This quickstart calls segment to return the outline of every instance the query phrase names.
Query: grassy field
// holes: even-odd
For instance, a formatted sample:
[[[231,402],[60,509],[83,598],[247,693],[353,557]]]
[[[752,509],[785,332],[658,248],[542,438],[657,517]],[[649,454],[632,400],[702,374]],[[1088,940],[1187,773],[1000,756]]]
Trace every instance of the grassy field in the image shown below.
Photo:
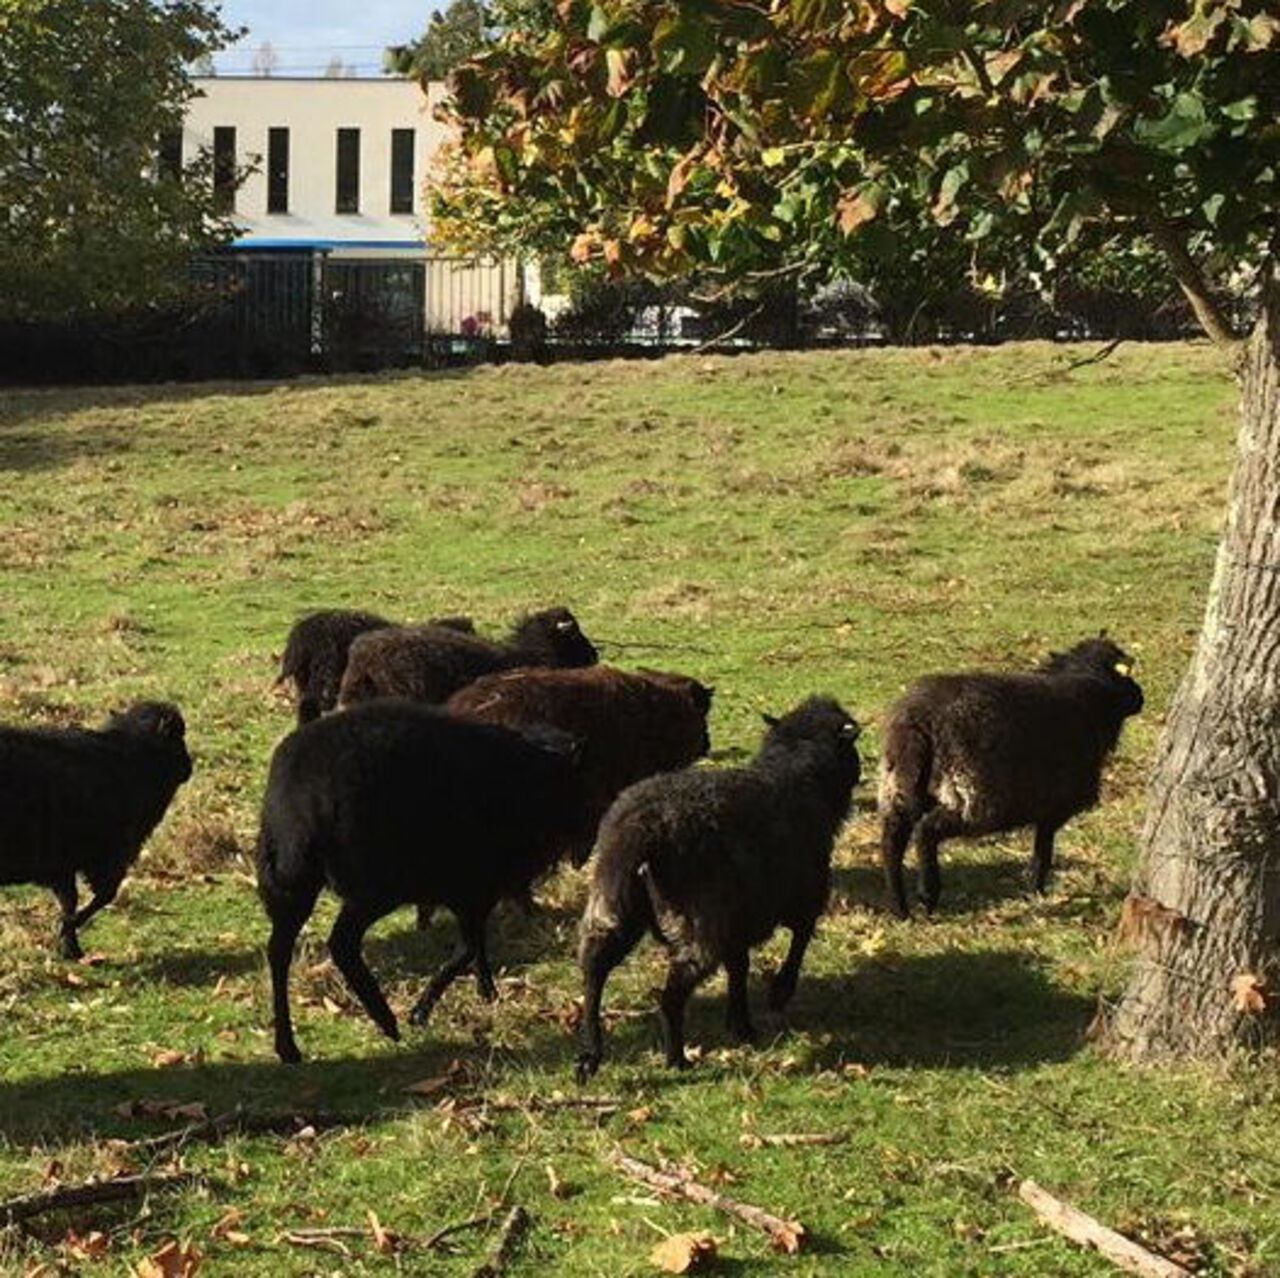
[[[37,888],[0,892],[0,1194],[150,1165],[199,1173],[192,1187],[138,1203],[40,1219],[0,1241],[0,1272],[126,1274],[170,1239],[200,1248],[211,1274],[472,1273],[494,1241],[502,1206],[524,1204],[534,1220],[512,1274],[643,1275],[664,1232],[711,1230],[726,1274],[1092,1275],[1110,1268],[1040,1228],[1007,1186],[1027,1176],[1208,1275],[1280,1273],[1280,1086],[1271,1063],[1222,1073],[1122,1070],[1084,1038],[1099,1001],[1122,987],[1125,961],[1111,937],[1140,830],[1144,773],[1199,622],[1230,460],[1235,392],[1207,347],[1124,347],[1104,363],[1071,370],[1080,349],[1022,348],[745,356],[265,384],[9,393],[0,398],[0,718],[20,722],[89,721],[139,695],[174,698],[186,712],[196,769],[121,895],[82,938],[96,961],[74,967],[52,957],[55,903]],[[574,1092],[575,934],[584,880],[568,870],[541,888],[537,914],[500,913],[491,928],[503,998],[488,1007],[461,981],[425,1029],[389,1045],[357,1009],[324,954],[330,902],[305,932],[293,985],[303,1067],[280,1068],[271,1051],[265,932],[248,859],[268,757],[291,717],[272,680],[286,628],[303,609],[351,603],[409,620],[460,610],[497,629],[521,609],[569,604],[610,661],[685,670],[717,686],[711,729],[718,762],[754,749],[761,710],[780,711],[814,689],[834,692],[866,723],[867,782],[839,848],[836,890],[785,1023],[755,1004],[768,1044],[756,1052],[727,1045],[721,978],[694,1000],[689,1024],[702,1061],[678,1078],[661,1068],[652,1009],[661,956],[646,946],[610,983],[610,1058],[586,1094],[620,1098],[613,1114],[492,1105]],[[1025,896],[1026,836],[949,848],[940,916],[901,924],[883,913],[872,806],[879,723],[886,707],[915,674],[973,664],[1024,666],[1104,625],[1138,655],[1149,708],[1126,732],[1100,808],[1065,829],[1055,890],[1043,901]],[[761,1237],[699,1207],[663,1203],[621,1180],[607,1160],[618,1145],[641,1157],[683,1160],[732,1195],[805,1222],[812,1246],[785,1261]],[[302,1135],[236,1134],[155,1158],[129,1142],[182,1125],[163,1105],[337,1114],[346,1121]],[[449,918],[418,934],[405,910],[370,935],[369,960],[401,1013],[454,940]],[[494,1211],[493,1225],[458,1233],[437,1249],[380,1253],[371,1236],[330,1239],[348,1254],[299,1247],[289,1231],[364,1226],[371,1208],[384,1226],[419,1241],[447,1223]],[[754,1138],[792,1132],[844,1133],[844,1144],[777,1148]],[[780,961],[780,937],[754,969]]]

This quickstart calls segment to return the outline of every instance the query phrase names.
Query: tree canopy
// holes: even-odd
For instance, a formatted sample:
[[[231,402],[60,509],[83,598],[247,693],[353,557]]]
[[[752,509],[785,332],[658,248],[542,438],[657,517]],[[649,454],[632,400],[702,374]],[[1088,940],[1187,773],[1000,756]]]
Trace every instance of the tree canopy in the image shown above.
[[[850,273],[928,239],[966,242],[981,270],[1022,252],[1049,268],[1085,236],[1157,243],[1209,331],[1225,338],[1230,328],[1208,281],[1257,262],[1273,236],[1280,208],[1280,21],[1263,0],[1062,0],[1047,4],[1000,0],[961,4],[946,0],[563,0],[544,32],[511,32],[456,71],[451,111],[460,133],[435,197],[436,235],[468,249],[569,252],[576,261],[660,276],[713,269],[738,278],[819,264],[824,273]]]
[[[0,11],[0,315],[22,319],[116,310],[156,300],[185,284],[190,251],[223,241],[231,233],[229,224],[214,213],[209,157],[195,157],[182,173],[166,172],[157,161],[161,140],[181,128],[185,105],[193,93],[188,68],[233,38],[208,0],[11,0]]]

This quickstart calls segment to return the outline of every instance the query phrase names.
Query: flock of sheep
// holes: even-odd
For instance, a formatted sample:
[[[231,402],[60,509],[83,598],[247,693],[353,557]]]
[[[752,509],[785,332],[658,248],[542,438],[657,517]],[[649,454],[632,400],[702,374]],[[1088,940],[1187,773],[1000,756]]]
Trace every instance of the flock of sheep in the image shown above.
[[[707,751],[711,689],[684,675],[606,668],[570,611],[559,607],[525,616],[503,642],[482,638],[465,616],[405,627],[366,612],[327,610],[301,619],[288,636],[280,674],[296,691],[299,726],[279,744],[271,760],[256,854],[259,893],[269,918],[276,1052],[285,1063],[301,1059],[291,1026],[287,983],[295,941],[326,885],[342,902],[328,941],[333,960],[373,1021],[392,1039],[400,1037],[396,1018],[361,954],[369,925],[403,905],[416,905],[423,926],[438,905],[454,914],[462,944],[422,992],[410,1019],[422,1024],[450,984],[470,968],[485,998],[497,997],[486,949],[487,920],[501,898],[529,901],[535,881],[560,859],[592,864],[578,950],[586,1000],[578,1078],[589,1078],[602,1062],[601,1003],[607,977],[648,931],[666,948],[670,965],[659,1006],[667,1063],[684,1067],[683,1016],[692,990],[722,965],[728,975],[728,1027],[740,1041],[755,1037],[747,997],[749,951],[783,926],[791,946],[769,989],[770,1007],[783,1008],[796,987],[804,954],[828,898],[832,849],[859,779],[858,722],[832,698],[815,696],[768,724],[759,753],[742,768],[692,768]],[[884,727],[879,789],[883,860],[891,908],[908,915],[902,860],[913,837],[918,847],[920,901],[931,911],[939,898],[938,845],[947,838],[1034,827],[1033,886],[1045,890],[1057,829],[1098,800],[1102,765],[1143,698],[1125,651],[1103,637],[1087,639],[1028,673],[960,673],[922,678],[893,708]],[[0,882],[47,885],[61,905],[59,951],[79,957],[77,930],[114,897],[124,875],[191,769],[182,715],[171,705],[143,701],[97,730],[0,728],[0,807],[10,818],[0,849]],[[93,889],[89,905],[78,908],[77,872]]]

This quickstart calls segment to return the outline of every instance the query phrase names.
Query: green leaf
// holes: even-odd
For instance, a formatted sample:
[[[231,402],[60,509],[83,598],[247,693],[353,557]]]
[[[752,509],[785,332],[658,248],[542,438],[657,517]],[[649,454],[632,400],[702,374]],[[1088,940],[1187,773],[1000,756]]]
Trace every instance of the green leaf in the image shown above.
[[[1203,102],[1199,95],[1191,92],[1182,92],[1175,96],[1167,113],[1157,120],[1141,119],[1135,122],[1133,129],[1135,138],[1159,151],[1176,154],[1197,145],[1215,133],[1215,126],[1208,120]]]
[[[659,21],[654,30],[652,45],[662,70],[670,74],[699,76],[706,72],[716,54],[716,42],[712,28],[694,5],[682,4],[674,14],[670,14]]]

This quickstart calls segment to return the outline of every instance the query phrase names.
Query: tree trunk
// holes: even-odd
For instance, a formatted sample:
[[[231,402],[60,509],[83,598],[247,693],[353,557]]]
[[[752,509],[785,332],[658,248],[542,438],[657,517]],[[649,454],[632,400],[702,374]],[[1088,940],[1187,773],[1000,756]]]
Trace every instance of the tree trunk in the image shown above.
[[[1117,1054],[1133,1059],[1216,1058],[1274,1036],[1278,1021],[1267,1004],[1266,977],[1275,968],[1280,936],[1280,282],[1272,270],[1264,293],[1261,318],[1244,351],[1241,423],[1227,515],[1196,654],[1171,709],[1154,770],[1140,866],[1125,917],[1139,954],[1128,988],[1107,1027],[1108,1043]]]

